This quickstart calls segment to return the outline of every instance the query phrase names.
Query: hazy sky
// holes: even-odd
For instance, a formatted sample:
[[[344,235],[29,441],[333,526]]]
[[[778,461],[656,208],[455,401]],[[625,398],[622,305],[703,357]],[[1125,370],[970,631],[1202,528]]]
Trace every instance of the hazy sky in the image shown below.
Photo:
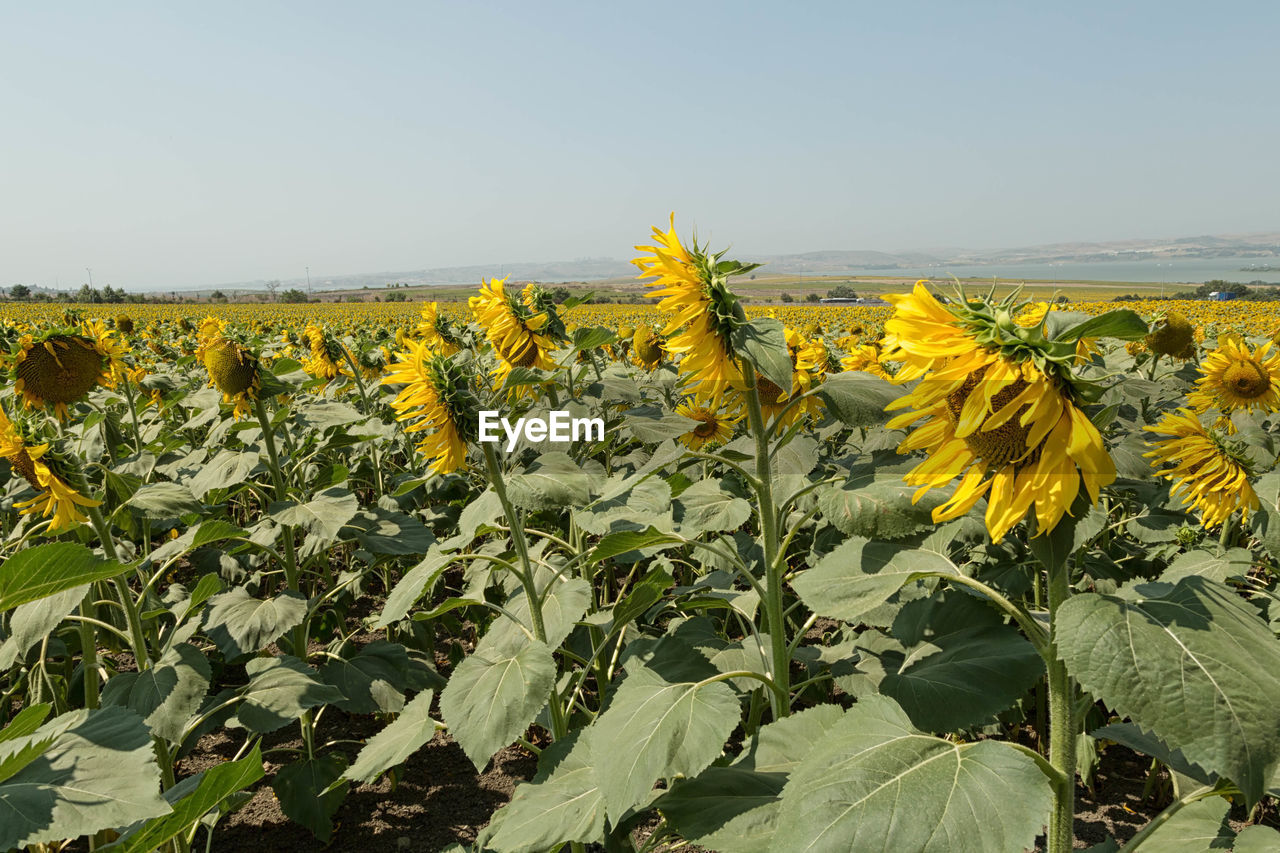
[[[1280,4],[1274,2],[744,3],[681,2],[357,3],[4,3],[0,4],[0,287],[17,282],[78,287],[91,266],[95,282],[150,290],[247,280],[388,270],[600,256],[622,258],[674,209],[679,228],[750,253],[961,246],[980,248],[1055,242],[1280,230]]]

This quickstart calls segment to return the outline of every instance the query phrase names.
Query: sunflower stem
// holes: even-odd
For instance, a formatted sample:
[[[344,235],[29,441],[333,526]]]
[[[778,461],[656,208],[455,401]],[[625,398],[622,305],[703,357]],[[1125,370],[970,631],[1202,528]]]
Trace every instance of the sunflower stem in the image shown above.
[[[502,472],[492,442],[481,442],[490,481],[501,504],[509,525],[513,543],[519,559],[519,577],[527,599],[535,638],[544,645],[548,642],[542,610],[542,602],[537,590],[531,561],[522,523],[508,497]],[[567,724],[557,688],[553,685],[548,705],[554,740],[562,740],[568,733]]]
[[[1075,686],[1065,664],[1056,654],[1056,615],[1059,607],[1071,597],[1067,562],[1063,560],[1045,566],[1048,577],[1048,600],[1050,620],[1050,654],[1046,661],[1049,692],[1049,762],[1063,775],[1058,781],[1053,813],[1051,817],[1047,841],[1047,853],[1068,853],[1073,849],[1074,835],[1074,798],[1077,740],[1075,707]]]
[[[771,694],[772,708],[776,720],[790,714],[790,658],[785,627],[783,592],[785,563],[779,551],[778,519],[772,491],[769,438],[761,406],[754,365],[744,360],[742,371],[747,392],[748,424],[755,442],[756,474],[753,486],[757,494],[765,569],[764,597],[766,625],[770,640],[772,679],[776,687]]]

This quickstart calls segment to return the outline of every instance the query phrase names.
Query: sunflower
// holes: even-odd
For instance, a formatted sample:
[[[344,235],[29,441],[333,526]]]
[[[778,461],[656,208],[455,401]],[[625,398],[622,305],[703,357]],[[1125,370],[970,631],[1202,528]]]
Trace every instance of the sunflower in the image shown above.
[[[54,330],[37,336],[23,335],[13,356],[16,377],[15,391],[28,409],[37,409],[51,403],[57,417],[64,421],[68,415],[67,404],[81,399],[98,384],[112,388],[124,368],[121,358],[126,349],[100,321],[84,325],[85,335],[65,330]]]
[[[890,381],[893,377],[888,373],[880,362],[880,350],[875,344],[858,344],[852,348],[849,355],[841,359],[841,367],[847,371],[853,371],[864,372]]]
[[[461,349],[462,341],[457,329],[447,316],[440,314],[437,302],[431,302],[422,308],[422,320],[417,327],[417,336],[435,351],[446,356],[454,354]],[[397,345],[403,345],[399,339]]]
[[[647,325],[642,325],[635,329],[631,337],[632,343],[632,360],[638,366],[651,370],[660,365],[666,355],[665,344],[661,336],[657,334]]]
[[[952,308],[939,303],[920,281],[910,294],[887,296],[896,313],[886,324],[884,361],[902,362],[893,380],[898,383],[925,377],[911,392],[889,405],[888,409],[913,408],[889,421],[892,430],[926,418],[898,447],[900,454],[922,449],[930,455],[903,478],[918,488],[913,501],[961,476],[960,484],[950,499],[933,510],[933,520],[940,523],[966,514],[983,496],[987,496],[986,527],[997,542],[1034,507],[1038,534],[1053,529],[1083,488],[1095,503],[1101,487],[1114,481],[1115,469],[1097,430],[1077,404],[1080,395],[1066,366],[1075,361],[1075,342],[1046,340],[1038,331],[1016,326],[1010,300],[996,305],[961,298]]]
[[[1176,356],[1194,342],[1194,328],[1184,315],[1175,311],[1169,311],[1156,320],[1151,332],[1144,339],[1147,348],[1157,355]]]
[[[655,245],[634,247],[648,255],[631,261],[641,272],[639,278],[656,278],[646,296],[661,299],[657,308],[671,316],[661,334],[668,339],[666,348],[669,353],[683,355],[678,369],[696,383],[696,399],[704,402],[718,397],[732,383],[742,383],[743,378],[730,337],[735,327],[746,323],[745,313],[727,286],[727,276],[749,271],[759,265],[744,265],[728,262],[731,273],[721,272],[720,254],[708,255],[694,243],[691,249],[683,247],[675,231],[672,213],[668,232],[653,227]]]
[[[1259,501],[1249,481],[1250,461],[1240,444],[1230,441],[1216,431],[1204,429],[1194,411],[1183,408],[1174,413],[1166,413],[1150,431],[1169,438],[1147,443],[1155,449],[1145,454],[1157,468],[1164,463],[1175,465],[1172,469],[1158,470],[1157,475],[1173,482],[1173,494],[1180,496],[1183,505],[1199,510],[1205,528],[1215,528],[1223,525],[1236,510],[1241,511],[1242,521],[1247,520],[1249,511],[1259,509]]]
[[[707,447],[722,444],[732,436],[735,423],[741,419],[742,415],[722,411],[719,406],[695,401],[686,401],[675,408],[676,413],[699,422],[698,426],[678,437],[679,441],[694,451]]]
[[[432,459],[429,470],[444,475],[465,465],[467,448],[464,437],[471,434],[471,425],[476,423],[476,407],[467,385],[465,367],[450,357],[433,352],[426,343],[405,341],[404,349],[395,353],[396,360],[382,379],[382,384],[403,386],[392,403],[398,421],[417,421],[405,429],[406,433],[428,430],[432,431],[417,446],[417,450]]]
[[[38,494],[35,498],[13,504],[25,515],[40,515],[51,520],[47,531],[53,533],[76,526],[89,520],[78,508],[98,506],[101,502],[85,497],[58,475],[44,457],[49,448],[48,444],[28,445],[0,407],[0,453]]]
[[[1209,353],[1199,367],[1201,376],[1197,381],[1197,388],[1187,396],[1192,409],[1201,414],[1215,407],[1228,416],[1237,410],[1274,412],[1280,409],[1280,353],[1269,353],[1273,343],[1269,341],[1252,350],[1243,339],[1234,335],[1224,335],[1217,349]]]
[[[260,364],[257,358],[249,351],[234,341],[226,338],[219,337],[202,343],[200,356],[210,376],[210,384],[223,393],[225,402],[234,404],[233,417],[237,420],[248,415],[253,402],[257,400],[261,384]]]
[[[533,284],[527,285],[518,296],[506,292],[506,278],[482,282],[479,296],[469,298],[469,306],[478,324],[484,329],[498,359],[498,364],[492,374],[496,384],[503,385],[513,368],[520,367],[553,370],[557,367],[550,354],[564,337],[563,328],[549,295],[541,288]]]
[[[327,384],[341,375],[349,375],[349,368],[346,363],[343,346],[335,340],[323,329],[309,323],[304,330],[303,335],[308,345],[308,356],[303,363],[303,370],[310,375],[326,381],[326,385],[313,388],[318,394]]]
[[[821,339],[811,340],[794,328],[784,326],[784,333],[792,365],[792,379],[790,391],[783,390],[760,372],[756,372],[756,384],[762,412],[766,422],[772,421],[785,413],[784,425],[791,426],[807,414],[817,414],[821,408],[821,402],[812,396],[787,410],[788,406],[822,381],[828,365],[826,348]],[[741,410],[745,413],[747,409],[746,396],[748,392],[743,383],[739,382],[732,385]]]

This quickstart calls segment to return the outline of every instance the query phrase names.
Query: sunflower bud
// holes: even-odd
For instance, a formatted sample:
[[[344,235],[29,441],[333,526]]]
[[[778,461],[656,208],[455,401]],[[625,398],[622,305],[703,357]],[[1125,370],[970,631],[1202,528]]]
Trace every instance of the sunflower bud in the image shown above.
[[[1159,355],[1174,356],[1193,343],[1194,329],[1185,316],[1178,312],[1170,311],[1158,322],[1156,328],[1143,339],[1150,350]]]

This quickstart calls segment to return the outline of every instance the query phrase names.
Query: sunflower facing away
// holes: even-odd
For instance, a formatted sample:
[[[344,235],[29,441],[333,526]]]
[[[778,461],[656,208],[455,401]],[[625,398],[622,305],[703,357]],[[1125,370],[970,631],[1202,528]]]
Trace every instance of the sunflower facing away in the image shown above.
[[[467,386],[465,368],[449,357],[434,352],[424,343],[407,340],[404,349],[395,353],[396,361],[391,364],[381,384],[403,386],[392,403],[399,421],[417,421],[405,429],[406,433],[431,431],[417,446],[417,450],[431,459],[430,470],[439,474],[446,474],[465,466],[467,446],[464,437],[470,434],[470,426],[476,422],[476,406]]]
[[[699,422],[697,426],[677,439],[686,446],[695,451],[707,446],[716,446],[724,443],[732,437],[734,426],[743,416],[726,412],[714,404],[706,404],[688,400],[676,407],[675,412]]]
[[[1241,512],[1242,520],[1247,520],[1249,511],[1259,509],[1259,501],[1249,481],[1249,460],[1242,448],[1216,432],[1203,427],[1195,413],[1184,408],[1174,413],[1166,413],[1157,424],[1149,428],[1151,432],[1168,437],[1148,444],[1155,449],[1143,455],[1152,459],[1153,465],[1172,464],[1173,468],[1158,471],[1157,475],[1174,482],[1172,493],[1181,497],[1183,505],[1199,511],[1205,528],[1220,528],[1237,509]]]
[[[37,493],[35,498],[13,504],[25,515],[39,515],[50,520],[48,532],[53,533],[76,526],[88,520],[79,507],[99,506],[100,502],[83,496],[55,472],[45,458],[49,444],[28,445],[0,407],[0,453]]]
[[[666,354],[665,343],[662,338],[646,325],[642,325],[636,329],[631,337],[632,345],[632,359],[637,366],[652,370],[661,364]]]
[[[498,358],[498,365],[492,373],[496,385],[504,383],[513,368],[520,367],[554,370],[556,365],[550,354],[563,338],[563,330],[549,295],[541,288],[529,283],[518,295],[506,293],[504,278],[482,283],[479,296],[469,298],[469,305],[477,323],[482,327]]]
[[[902,363],[894,382],[925,377],[911,392],[889,405],[888,409],[912,408],[887,423],[892,430],[925,419],[899,446],[899,453],[925,450],[929,456],[904,477],[909,484],[919,486],[913,501],[960,476],[960,484],[950,499],[933,510],[933,520],[938,523],[965,515],[983,496],[987,496],[986,527],[997,542],[1034,507],[1038,534],[1052,529],[1071,506],[1082,486],[1094,503],[1101,487],[1113,482],[1116,472],[1098,431],[1077,404],[1078,397],[1067,366],[1075,361],[1075,342],[1047,340],[1034,329],[1022,329],[1012,320],[1013,304],[962,299],[951,306],[940,304],[919,281],[910,294],[887,296],[896,312],[886,324],[884,360]]]
[[[38,409],[50,404],[60,421],[68,417],[67,404],[80,400],[98,385],[113,387],[124,369],[122,358],[127,349],[101,321],[83,325],[81,335],[68,330],[56,330],[35,336],[25,335],[20,338],[14,357],[16,379],[15,391],[28,409]]]
[[[349,367],[346,362],[343,345],[334,339],[322,328],[309,324],[302,333],[308,345],[308,354],[303,363],[303,371],[316,378],[326,380],[326,385],[312,389],[319,394],[327,384],[341,375],[349,375]]]
[[[733,328],[746,322],[745,313],[727,285],[727,275],[744,273],[759,265],[730,263],[732,272],[720,272],[722,253],[709,255],[694,243],[691,248],[683,247],[675,231],[673,214],[668,232],[653,227],[655,245],[634,247],[647,254],[631,262],[641,270],[640,279],[655,278],[646,296],[660,299],[658,308],[671,317],[661,334],[667,338],[666,351],[682,356],[678,370],[695,382],[697,399],[704,402],[718,397],[733,382],[741,383],[743,378],[730,338]]]
[[[431,302],[422,308],[422,319],[417,326],[417,336],[435,351],[446,356],[454,354],[461,349],[462,341],[457,329],[448,317],[439,312],[438,302]]]
[[[841,360],[841,365],[844,370],[863,372],[888,380],[892,379],[891,375],[887,372],[880,362],[880,350],[875,344],[855,344],[848,355]]]
[[[1280,353],[1270,353],[1272,343],[1268,341],[1254,350],[1242,339],[1233,335],[1224,335],[1217,349],[1209,353],[1199,367],[1201,378],[1197,380],[1197,388],[1188,395],[1188,401],[1193,409],[1201,414],[1214,407],[1226,415],[1238,410],[1274,412],[1280,409]]]
[[[765,421],[770,422],[782,415],[784,425],[791,426],[807,414],[816,415],[821,409],[821,402],[814,397],[809,397],[787,409],[788,404],[802,396],[822,381],[828,367],[828,355],[825,345],[820,338],[810,339],[794,328],[784,326],[784,333],[792,366],[792,386],[790,391],[784,391],[762,374],[756,373],[757,391]],[[747,410],[746,389],[740,381],[732,386],[744,414]]]
[[[260,366],[257,358],[250,352],[235,341],[218,336],[201,344],[200,357],[210,375],[210,384],[223,393],[225,403],[234,404],[233,416],[237,420],[248,415],[253,403],[257,399],[261,384]]]

